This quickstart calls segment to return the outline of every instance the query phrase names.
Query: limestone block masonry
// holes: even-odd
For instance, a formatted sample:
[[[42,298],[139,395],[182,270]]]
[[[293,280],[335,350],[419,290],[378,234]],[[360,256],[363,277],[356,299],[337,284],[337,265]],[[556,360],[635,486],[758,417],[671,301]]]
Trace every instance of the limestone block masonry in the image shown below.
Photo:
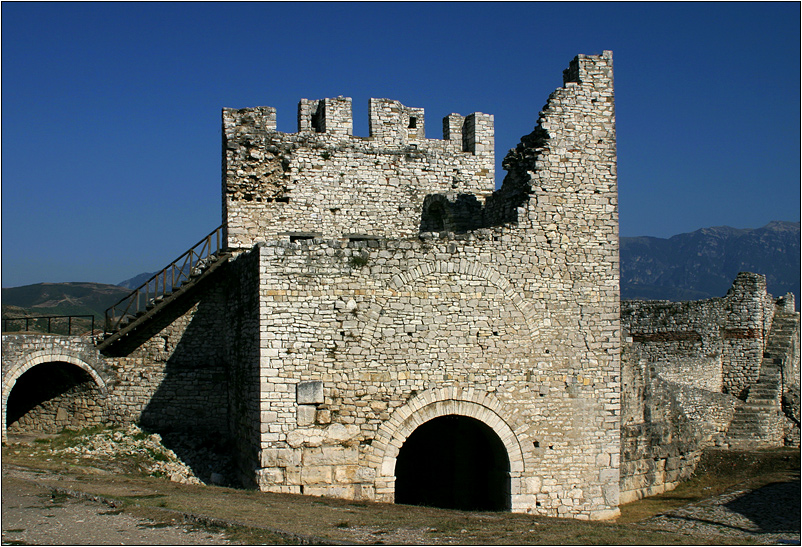
[[[300,101],[298,134],[275,132],[275,112],[268,107],[224,111],[224,216],[230,249],[254,249],[259,261],[259,401],[261,429],[254,482],[263,490],[394,502],[397,464],[400,449],[419,426],[439,416],[468,416],[490,428],[506,451],[509,510],[590,519],[614,517],[619,503],[620,353],[616,159],[612,56],[609,51],[599,56],[578,56],[565,73],[565,85],[551,95],[534,131],[504,161],[510,172],[499,191],[494,192],[492,115],[447,116],[442,141],[424,138],[424,111],[384,99],[370,101],[370,138],[351,137],[351,104],[348,98]]]
[[[786,435],[799,437],[798,404],[787,405],[788,395],[799,392],[799,314],[793,311],[793,295],[787,295],[775,301],[766,291],[765,276],[742,271],[725,297],[692,302],[644,301],[623,301],[621,313],[622,335],[622,360],[621,503],[670,490],[692,474],[704,448],[712,446],[726,447],[735,444],[732,437],[744,435],[739,424],[744,423],[759,432],[739,447],[783,446]],[[776,431],[762,432],[755,421],[771,423]],[[768,370],[779,363],[784,372]],[[752,414],[761,414],[759,421]]]
[[[35,336],[8,334],[2,334],[2,410],[3,438],[5,439],[9,422],[13,425],[9,430],[37,431],[56,434],[66,427],[78,428],[105,422],[109,419],[108,395],[117,386],[113,371],[94,347],[91,340],[87,338],[52,335]],[[9,400],[15,387],[35,392],[40,398],[47,398],[44,403],[33,408],[23,416],[9,416]],[[23,380],[27,372],[41,365],[49,368],[47,381],[34,385]],[[61,369],[53,363],[62,363],[72,370],[72,374],[61,374]]]
[[[352,137],[351,98],[340,98],[315,101],[302,100],[299,106],[299,133],[286,134],[275,131],[275,110],[267,107],[223,110],[224,160],[223,203],[228,248],[249,250],[255,243],[281,236],[286,238],[317,237],[418,237],[423,199],[428,195],[448,192],[485,197],[492,193],[495,186],[493,116],[477,113],[464,117],[453,114],[444,119],[444,140],[424,138],[424,109],[407,108],[396,101],[385,99],[370,99],[370,137]]]

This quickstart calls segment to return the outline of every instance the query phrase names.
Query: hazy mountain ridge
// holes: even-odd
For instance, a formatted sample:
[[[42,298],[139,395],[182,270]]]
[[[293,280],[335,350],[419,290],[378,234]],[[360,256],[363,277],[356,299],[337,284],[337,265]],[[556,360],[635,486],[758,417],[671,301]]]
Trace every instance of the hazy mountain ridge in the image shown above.
[[[789,292],[795,293],[798,309],[800,304],[800,223],[776,221],[757,229],[738,229],[726,226],[704,228],[694,232],[676,235],[666,239],[646,236],[621,238],[621,294],[623,299],[672,300],[694,300],[724,296],[739,272],[748,271],[766,275],[769,292],[777,298]],[[2,289],[2,316],[90,314],[102,319],[106,308],[114,304],[150,278],[154,273],[142,273],[116,285],[93,283],[44,283]]]
[[[736,275],[743,270],[766,275],[769,292],[776,297],[793,292],[799,305],[800,285],[800,222],[773,221],[763,227],[755,229],[738,229],[726,226],[712,227],[673,236],[667,239],[650,237],[622,237],[620,241],[621,275],[621,291],[623,299],[692,300],[723,296],[730,287]]]
[[[155,272],[146,272],[137,275],[131,278],[121,282],[116,285],[116,286],[125,288],[129,290],[133,290],[141,286],[146,282],[150,280],[153,275],[155,275]]]
[[[119,286],[87,282],[69,282],[65,283],[42,283],[10,288],[2,288],[2,309],[3,317],[15,316],[75,315],[94,315],[99,318],[103,318],[105,310],[128,294],[130,290]]]

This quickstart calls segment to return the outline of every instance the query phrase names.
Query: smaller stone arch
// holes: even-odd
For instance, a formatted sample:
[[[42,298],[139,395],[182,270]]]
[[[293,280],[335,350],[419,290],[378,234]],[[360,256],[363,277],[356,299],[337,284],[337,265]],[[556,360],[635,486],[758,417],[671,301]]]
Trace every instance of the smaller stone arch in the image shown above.
[[[532,305],[526,301],[511,282],[491,266],[476,262],[463,259],[458,262],[441,261],[425,262],[416,265],[394,275],[386,286],[393,294],[403,291],[419,279],[430,276],[441,274],[459,274],[471,276],[477,279],[482,279],[499,290],[521,315],[530,338],[536,337],[540,332]],[[388,296],[377,296],[371,306],[368,316],[368,320],[361,336],[362,340],[371,341],[375,338],[378,327],[377,319],[388,304]]]
[[[19,378],[24,374],[38,365],[46,363],[67,363],[79,367],[91,377],[104,397],[108,395],[107,383],[97,371],[88,363],[66,352],[42,350],[27,355],[22,361],[12,366],[4,376],[2,382],[2,440],[7,439],[7,410],[9,397]]]
[[[503,411],[500,403],[489,394],[469,388],[465,389],[452,386],[423,392],[414,397],[405,405],[396,409],[391,418],[381,425],[372,444],[373,451],[370,457],[371,464],[376,470],[376,488],[377,498],[383,501],[393,501],[395,490],[395,474],[397,457],[404,443],[417,428],[430,420],[449,415],[465,416],[480,421],[495,433],[506,451],[509,462],[511,505],[516,507],[515,498],[521,491],[521,477],[525,470],[525,463],[522,449],[515,433],[502,417]]]

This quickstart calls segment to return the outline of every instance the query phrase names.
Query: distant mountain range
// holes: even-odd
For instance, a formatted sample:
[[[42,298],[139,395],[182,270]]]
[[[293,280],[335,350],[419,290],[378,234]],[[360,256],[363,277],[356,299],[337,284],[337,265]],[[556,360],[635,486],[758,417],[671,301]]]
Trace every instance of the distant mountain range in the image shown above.
[[[621,294],[623,299],[680,300],[694,300],[724,296],[739,272],[748,271],[766,275],[769,292],[778,297],[790,292],[795,293],[798,310],[800,303],[800,223],[775,221],[759,229],[737,229],[725,226],[702,229],[666,239],[650,237],[621,237],[620,242],[621,266]],[[44,315],[93,314],[99,319],[104,316],[104,311],[150,278],[154,273],[142,273],[117,285],[93,283],[45,283],[2,289],[2,317]]]
[[[621,286],[622,299],[694,300],[723,296],[731,286],[737,274],[743,270],[766,275],[769,292],[777,298],[791,291],[796,297],[798,310],[800,297],[800,222],[773,221],[760,229],[737,229],[726,226],[707,228],[665,239],[650,237],[624,237],[620,238]]]
[[[142,273],[135,276],[131,278],[121,282],[116,285],[124,288],[131,290],[135,289],[141,286],[146,282],[150,280],[156,272],[151,272],[149,273]]]
[[[94,323],[95,333],[100,332],[103,325],[104,311],[129,293],[128,289],[114,285],[76,282],[78,283],[45,283],[2,289],[2,319],[62,315],[91,315],[95,317]],[[27,329],[36,332],[51,332],[61,334],[89,334],[93,325],[91,318],[73,318],[35,321],[3,321],[3,328],[13,332]]]

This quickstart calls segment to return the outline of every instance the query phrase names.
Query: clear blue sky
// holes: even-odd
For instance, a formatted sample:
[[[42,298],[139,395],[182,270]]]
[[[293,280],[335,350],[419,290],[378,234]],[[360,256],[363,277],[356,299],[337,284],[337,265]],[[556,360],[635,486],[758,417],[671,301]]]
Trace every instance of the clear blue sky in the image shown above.
[[[2,287],[42,282],[93,281],[114,284],[140,273],[161,268],[221,223],[221,108],[268,105],[278,108],[278,129],[294,133],[299,98],[353,97],[356,135],[367,135],[367,98],[386,97],[426,110],[430,138],[442,138],[439,119],[451,112],[495,114],[498,180],[504,176],[499,162],[534,126],[539,112],[573,56],[613,50],[615,67],[621,234],[665,237],[709,226],[759,227],[773,220],[800,220],[800,3],[242,3],[2,3]]]

